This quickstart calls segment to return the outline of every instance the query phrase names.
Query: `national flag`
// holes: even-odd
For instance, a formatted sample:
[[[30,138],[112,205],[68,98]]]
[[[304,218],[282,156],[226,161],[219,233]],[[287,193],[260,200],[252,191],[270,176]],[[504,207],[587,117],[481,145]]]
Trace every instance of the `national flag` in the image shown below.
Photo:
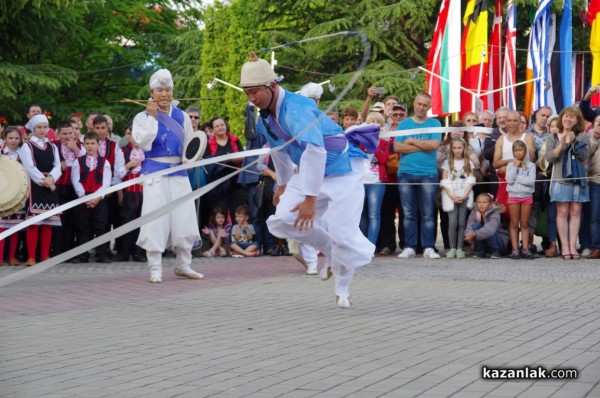
[[[502,91],[503,105],[507,107],[511,110],[516,110],[516,87],[514,86],[516,83],[516,14],[517,10],[513,0],[509,0],[506,13],[506,34],[504,60],[504,65],[502,75],[502,84],[505,89]]]
[[[487,89],[489,91],[493,91],[501,88],[501,81],[502,59],[501,55],[502,31],[503,0],[495,0],[495,12],[492,31],[492,36],[490,40],[489,48]],[[501,106],[501,91],[499,90],[483,96],[483,107],[487,110],[495,110]]]
[[[488,59],[487,37],[488,31],[488,23],[487,0],[469,0],[465,12],[463,19],[464,30],[461,44],[462,64],[462,72],[461,83],[462,87],[479,94],[487,88],[487,82],[484,78],[484,73]],[[463,90],[461,93],[461,113],[475,110],[477,96]]]
[[[431,113],[436,116],[460,111],[460,64],[461,60],[459,50],[453,43],[457,43],[460,39],[460,0],[444,0],[441,5],[439,14],[431,44],[427,65],[427,69],[435,74],[427,74],[426,81],[426,90],[432,97],[432,106]]]
[[[549,29],[550,21],[550,7],[552,0],[539,0],[532,27],[530,36],[526,76],[526,80],[541,78],[532,83],[529,88],[526,88],[525,111],[526,115],[531,115],[532,108],[537,109],[547,104],[546,86],[548,77],[548,40],[550,33]]]
[[[591,27],[590,36],[590,48],[593,58],[591,80],[591,85],[600,85],[600,0],[590,0],[587,12],[587,19]],[[591,106],[600,106],[600,94],[597,94],[592,97],[591,102]]]
[[[550,89],[547,92],[547,101],[546,105],[552,109],[553,114],[557,114],[564,108],[561,79],[561,55],[560,51],[562,35],[557,35],[556,15],[552,14],[550,17],[550,24],[548,45],[551,50],[550,55],[548,79]]]
[[[560,51],[560,64],[561,72],[560,77],[562,92],[562,101],[563,107],[572,106],[574,102],[573,71],[572,42],[572,0],[564,0],[564,4],[559,33]],[[558,113],[563,108],[557,109]]]

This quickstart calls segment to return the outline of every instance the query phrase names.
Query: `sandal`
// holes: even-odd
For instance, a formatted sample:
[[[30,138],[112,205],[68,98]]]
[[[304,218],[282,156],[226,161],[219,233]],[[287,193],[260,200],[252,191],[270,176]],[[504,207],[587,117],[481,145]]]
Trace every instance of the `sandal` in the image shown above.
[[[573,256],[570,254],[563,254],[562,257],[564,261],[573,259]]]
[[[202,253],[203,256],[206,257],[213,257],[215,256],[215,252],[211,249],[209,250],[208,250]]]
[[[572,256],[571,254],[571,259],[576,260],[580,260],[581,256],[578,254],[573,254]]]

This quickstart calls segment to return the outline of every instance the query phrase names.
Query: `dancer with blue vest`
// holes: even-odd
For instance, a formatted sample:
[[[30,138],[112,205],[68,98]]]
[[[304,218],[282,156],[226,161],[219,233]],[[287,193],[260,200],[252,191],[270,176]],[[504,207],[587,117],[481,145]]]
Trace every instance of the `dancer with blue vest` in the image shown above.
[[[335,277],[335,291],[337,307],[350,308],[349,286],[356,268],[370,263],[375,248],[361,232],[359,226],[364,197],[362,181],[364,170],[363,160],[365,156],[358,146],[350,142],[353,138],[365,140],[364,144],[374,151],[377,147],[378,135],[357,137],[347,137],[339,126],[326,115],[320,111],[313,100],[285,90],[278,85],[278,78],[267,61],[258,58],[253,54],[252,58],[241,67],[241,85],[249,100],[260,109],[260,129],[274,150],[271,157],[275,166],[278,188],[274,195],[277,212],[266,221],[271,233],[277,237],[292,239],[312,246],[322,251],[332,262],[332,270]],[[321,222],[327,223],[327,229],[323,228]],[[293,172],[297,164],[298,172]]]
[[[173,104],[173,82],[170,71],[162,69],[153,74],[150,79],[150,87],[152,99],[148,102],[146,110],[138,114],[134,119],[132,129],[133,140],[144,150],[144,161],[141,174],[146,174],[181,165],[184,146],[187,138],[194,134],[189,116]],[[150,274],[149,282],[154,283],[162,282],[162,253],[170,246],[176,247],[176,258],[175,275],[195,279],[201,279],[205,277],[191,268],[192,255],[191,251],[195,240],[200,240],[198,225],[188,221],[196,219],[196,211],[193,199],[175,208],[170,212],[142,226],[137,244],[147,251],[148,263]],[[143,187],[143,195],[142,216],[168,204],[192,191],[186,170],[182,170],[174,173],[146,180]]]

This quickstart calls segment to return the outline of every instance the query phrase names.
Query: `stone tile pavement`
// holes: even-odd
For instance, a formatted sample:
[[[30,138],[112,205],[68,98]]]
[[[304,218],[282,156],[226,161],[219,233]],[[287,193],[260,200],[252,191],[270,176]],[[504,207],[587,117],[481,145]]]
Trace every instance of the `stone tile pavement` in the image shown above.
[[[600,262],[591,260],[565,261],[561,259],[515,260],[435,260],[380,257],[358,271],[352,286],[353,307],[347,311],[335,307],[332,282],[306,275],[292,257],[262,257],[249,259],[194,259],[195,268],[207,276],[203,281],[185,280],[172,275],[173,260],[166,260],[164,284],[149,284],[144,264],[130,263],[62,265],[0,289],[0,397],[143,397],[147,398],[176,397],[291,397],[458,397],[600,397]],[[577,380],[482,380],[483,365],[493,368],[521,367],[573,368],[579,371]],[[5,266],[0,267],[0,278],[22,268]]]

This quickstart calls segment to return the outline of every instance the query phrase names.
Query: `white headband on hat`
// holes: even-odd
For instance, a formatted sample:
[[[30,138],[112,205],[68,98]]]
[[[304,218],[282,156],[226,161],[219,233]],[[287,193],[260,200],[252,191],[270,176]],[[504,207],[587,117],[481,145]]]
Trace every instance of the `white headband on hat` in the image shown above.
[[[321,95],[323,94],[323,88],[321,85],[311,82],[303,86],[300,91],[299,94],[306,97],[318,100],[320,100]]]
[[[37,125],[44,122],[49,125],[49,122],[47,118],[44,114],[39,114],[34,116],[29,120],[25,126],[28,130],[33,131],[36,125]]]
[[[160,69],[151,76],[149,84],[151,90],[158,87],[166,87],[173,88],[174,86],[171,74],[169,70],[165,69]]]

